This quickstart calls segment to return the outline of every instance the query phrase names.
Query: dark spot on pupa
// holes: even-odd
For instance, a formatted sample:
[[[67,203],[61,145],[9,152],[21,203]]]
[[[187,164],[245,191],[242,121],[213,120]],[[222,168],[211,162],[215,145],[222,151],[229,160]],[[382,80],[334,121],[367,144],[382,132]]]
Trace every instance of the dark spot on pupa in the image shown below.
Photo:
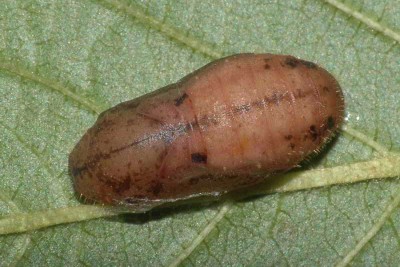
[[[311,136],[312,141],[315,141],[318,137],[318,133],[316,128],[315,125],[311,125],[309,129],[309,132]]]
[[[117,194],[121,194],[126,191],[130,189],[131,184],[131,180],[129,175],[127,176],[126,176],[122,182],[116,184],[115,190],[114,190]]]
[[[329,87],[325,86],[321,89],[323,89],[323,91],[328,92],[330,91]]]
[[[265,69],[270,69],[271,67],[267,62],[264,66]]]
[[[70,174],[74,177],[78,177],[76,176],[80,175],[80,168],[72,168],[70,172],[72,173]]]
[[[315,63],[303,60],[297,59],[293,57],[288,57],[287,59],[286,57],[284,64],[292,68],[296,68],[300,64],[310,69],[314,69],[318,67],[317,66]]]
[[[332,129],[335,125],[335,121],[333,117],[331,116],[329,116],[327,120],[327,125],[328,129]]]
[[[114,180],[110,180],[108,176],[104,175],[101,173],[97,173],[96,176],[99,180],[100,181],[102,182],[109,187],[111,187],[116,193],[117,191],[117,184]]]
[[[154,196],[158,196],[163,190],[163,186],[162,183],[161,183],[157,181],[153,181],[153,183],[150,188],[151,193],[152,192]]]
[[[314,69],[318,67],[317,66],[315,63],[303,60],[299,60],[300,63],[310,69]]]
[[[183,95],[176,99],[175,100],[175,106],[180,106],[188,96],[185,92]]]
[[[73,177],[77,177],[81,175],[80,174],[88,169],[86,165],[84,165],[84,166],[76,168],[72,168],[71,171],[71,173]]]
[[[124,105],[124,108],[131,109],[133,109],[139,106],[140,102],[140,101],[137,100],[139,99],[134,99],[134,100],[123,103],[120,105]]]
[[[286,58],[284,63],[285,65],[290,67],[293,68],[297,67],[299,63],[299,60],[295,58],[291,57],[287,57],[289,58]]]
[[[127,126],[131,126],[136,124],[137,122],[137,120],[133,119],[129,119],[125,122],[127,122]]]
[[[98,170],[95,175],[96,178],[100,181],[111,187],[114,187],[115,186],[115,182],[112,180],[108,179],[108,176],[105,175],[102,171],[103,170]]]
[[[207,161],[207,155],[200,153],[194,153],[192,154],[191,155],[191,161],[194,163],[204,163],[204,165]]]
[[[294,150],[295,146],[295,144],[294,143],[290,143],[289,147],[293,150]]]
[[[100,181],[104,183],[106,185],[112,188],[113,191],[118,194],[121,194],[126,191],[130,189],[131,183],[131,179],[129,175],[126,176],[123,181],[119,181],[114,179],[107,174],[106,175],[103,171],[99,170],[96,174],[96,178]]]
[[[285,135],[284,138],[287,140],[291,140],[293,137],[290,133],[289,135]]]
[[[192,185],[194,185],[198,183],[199,181],[199,177],[195,177],[193,179],[192,177],[189,181],[189,184]]]

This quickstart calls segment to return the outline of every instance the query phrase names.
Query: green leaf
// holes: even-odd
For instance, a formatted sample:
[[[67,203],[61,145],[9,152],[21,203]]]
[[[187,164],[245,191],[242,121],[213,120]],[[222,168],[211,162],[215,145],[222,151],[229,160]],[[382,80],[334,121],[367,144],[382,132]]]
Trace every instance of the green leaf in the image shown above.
[[[398,207],[400,200],[400,22],[400,2],[387,0],[377,1],[300,0],[296,1],[144,1],[113,0],[72,1],[3,1],[0,7],[0,197],[0,233],[9,234],[0,236],[0,265],[99,266],[121,265],[148,266],[196,265],[200,266],[343,265],[396,265],[400,260],[399,246],[400,213]],[[119,215],[122,211],[81,204],[75,196],[67,169],[68,154],[87,128],[92,125],[101,111],[122,101],[134,98],[177,80],[218,57],[241,52],[267,52],[293,55],[316,62],[335,74],[344,90],[347,122],[334,144],[305,168],[279,178],[276,184],[257,189],[263,196],[245,201],[218,203],[206,206],[186,206],[143,214]]]

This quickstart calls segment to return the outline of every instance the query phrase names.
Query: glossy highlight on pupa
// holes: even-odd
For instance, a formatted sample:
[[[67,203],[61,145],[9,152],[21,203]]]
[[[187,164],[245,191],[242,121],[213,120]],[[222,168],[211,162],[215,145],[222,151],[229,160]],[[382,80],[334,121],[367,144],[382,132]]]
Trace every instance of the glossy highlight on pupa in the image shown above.
[[[329,141],[342,123],[344,104],[342,90],[333,76],[314,63],[298,59],[292,56],[267,54],[238,54],[214,61],[174,83],[143,96],[120,104],[102,113],[94,124],[86,133],[75,147],[69,157],[69,170],[74,180],[75,190],[87,200],[110,205],[128,206],[136,210],[147,210],[157,205],[204,196],[219,196],[231,191],[255,185],[269,179],[273,179],[275,174],[290,170]]]

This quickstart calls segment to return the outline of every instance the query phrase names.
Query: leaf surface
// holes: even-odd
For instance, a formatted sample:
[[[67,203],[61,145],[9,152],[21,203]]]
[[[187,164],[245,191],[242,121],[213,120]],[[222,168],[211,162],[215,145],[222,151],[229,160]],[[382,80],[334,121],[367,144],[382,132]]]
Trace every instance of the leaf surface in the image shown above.
[[[396,1],[320,1],[314,0],[280,1],[133,1],[124,0],[61,1],[5,1],[0,6],[0,184],[0,231],[6,229],[2,222],[11,217],[11,234],[0,236],[0,265],[99,266],[121,265],[146,266],[244,266],[288,265],[303,266],[345,264],[349,262],[355,265],[394,265],[400,261],[399,246],[400,213],[397,207],[400,186],[398,164],[400,145],[400,3]],[[139,215],[108,217],[113,214],[105,211],[91,212],[76,199],[67,170],[68,153],[101,111],[122,101],[134,98],[173,82],[218,57],[241,52],[264,52],[289,54],[318,63],[334,74],[343,87],[346,103],[346,129],[326,151],[300,171],[308,177],[322,178],[321,189],[304,182],[302,191],[290,192],[294,187],[246,201],[197,207],[185,207]],[[18,233],[17,227],[27,215],[36,222],[44,221],[38,211],[48,212],[63,222],[76,222],[56,226],[52,221],[39,230]],[[328,186],[330,177],[345,182],[366,181],[357,183]],[[61,208],[74,219],[54,215]],[[81,217],[101,219],[78,222]],[[375,180],[369,178],[392,178]]]

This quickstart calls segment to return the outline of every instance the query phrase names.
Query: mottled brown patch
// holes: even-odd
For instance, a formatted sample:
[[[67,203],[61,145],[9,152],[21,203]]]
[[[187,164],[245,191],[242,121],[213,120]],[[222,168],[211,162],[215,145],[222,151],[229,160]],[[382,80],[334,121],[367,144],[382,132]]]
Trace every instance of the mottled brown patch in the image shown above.
[[[303,60],[298,59],[293,57],[287,57],[284,62],[284,65],[281,66],[285,66],[285,65],[291,68],[295,68],[299,66],[300,65],[302,65],[310,69],[314,69],[318,67],[317,66],[315,63]]]
[[[238,114],[240,114],[250,111],[251,107],[251,105],[249,104],[243,104],[245,105],[235,106],[233,109],[233,113]]]
[[[161,182],[154,180],[153,181],[153,182],[151,186],[150,187],[150,192],[155,196],[157,196],[164,190],[163,185]]]
[[[164,120],[163,122],[160,118],[154,117],[152,116],[141,112],[137,112],[137,116],[147,119],[148,121],[152,123],[152,125],[162,125],[164,124]]]
[[[293,57],[287,57],[284,62],[284,65],[281,66],[285,66],[285,65],[290,67],[291,68],[296,68],[298,66],[299,62],[299,60]]]
[[[192,154],[191,155],[191,161],[194,163],[205,163],[203,164],[207,163],[207,155],[202,153],[194,153]]]
[[[104,119],[101,123],[103,129],[105,129],[110,128],[116,124],[114,120],[108,119]]]
[[[270,61],[271,61],[272,58],[270,57],[266,57],[265,59],[264,57],[264,62],[267,63]]]
[[[186,98],[188,98],[188,96],[185,92],[183,95],[173,101],[175,101],[175,106],[179,106],[183,103]]]
[[[96,178],[103,183],[108,186],[114,188],[112,189],[116,188],[117,183],[110,178],[112,177],[109,177],[106,175],[100,170],[96,172]]]
[[[83,167],[76,167],[70,168],[70,172],[72,176],[76,177],[80,176],[82,172],[86,171],[89,168],[85,165],[81,166]]]
[[[203,115],[199,120],[194,122],[199,126],[201,125],[201,127],[209,127],[214,125],[214,126],[219,124],[219,119],[215,116]]]
[[[334,128],[335,124],[335,119],[331,116],[329,116],[327,120],[326,126],[327,124],[328,129],[330,129]]]
[[[127,175],[122,182],[117,183],[114,189],[115,192],[120,195],[120,194],[124,193],[124,192],[129,190],[131,186],[131,177],[128,175]]]
[[[166,176],[166,167],[164,162],[168,153],[168,149],[166,148],[164,148],[159,154],[156,162],[156,166],[154,166],[158,169],[159,177],[160,179],[164,179]]]
[[[94,135],[98,135],[100,132],[108,130],[112,128],[115,124],[115,122],[111,120],[107,119],[103,119],[99,117],[98,120],[102,120],[100,124],[96,127],[93,127],[92,130]],[[103,116],[104,118],[104,115]]]
[[[272,96],[269,100],[270,101],[273,103],[277,105],[283,100],[283,94],[278,93],[274,92]]]
[[[253,107],[260,109],[264,108],[270,104],[279,105],[283,101],[293,102],[291,94],[284,94],[277,92],[273,92],[270,96],[266,96],[261,100],[257,100],[247,104],[240,105],[234,106],[226,112],[218,114],[206,115],[202,116],[199,120],[199,122],[195,121],[187,123],[185,127],[187,131],[199,126],[197,123],[199,123],[203,129],[209,127],[216,126],[220,123],[221,119],[219,118],[227,117],[238,114],[242,114],[246,112],[250,112]],[[303,91],[302,89],[296,89],[292,96],[298,99],[305,98],[313,93],[312,90]]]
[[[310,69],[316,69],[317,67],[317,65],[315,63],[303,60],[299,60],[301,64],[305,66]]]
[[[139,105],[140,103],[141,102],[136,99],[133,100],[129,101],[122,104],[123,106],[124,104],[124,108],[131,109],[137,108]]]
[[[284,138],[287,140],[291,140],[293,137],[290,133],[289,135],[285,135]]]
[[[131,126],[137,124],[138,121],[134,119],[128,119],[127,122],[127,126]]]
[[[297,88],[293,94],[296,99],[301,98],[303,98],[307,96],[307,93],[305,92],[300,88],[298,88],[298,90]]]
[[[318,133],[317,129],[315,125],[311,125],[309,129],[310,137],[311,135],[311,140],[314,141],[318,138]]]
[[[199,180],[200,180],[199,177],[193,177],[195,178],[190,178],[189,180],[189,184],[192,185],[198,184]]]

